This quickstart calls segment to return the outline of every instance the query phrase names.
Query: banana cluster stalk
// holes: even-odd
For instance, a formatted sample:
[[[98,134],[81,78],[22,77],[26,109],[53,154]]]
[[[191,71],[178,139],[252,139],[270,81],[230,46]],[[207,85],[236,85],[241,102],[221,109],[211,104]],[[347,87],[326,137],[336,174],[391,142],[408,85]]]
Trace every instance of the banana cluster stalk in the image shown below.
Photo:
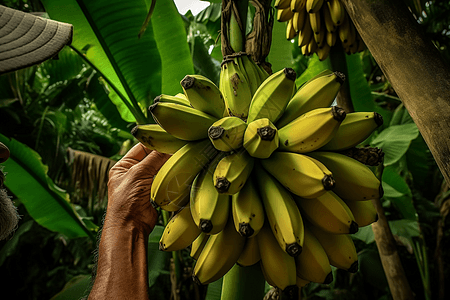
[[[331,47],[336,46],[338,41],[340,43],[347,54],[353,54],[362,51],[367,48],[340,0],[285,0],[275,2],[275,7],[277,10],[277,21],[286,23],[286,39],[291,40],[298,36],[298,45],[301,49],[303,55],[308,56],[313,55],[315,52],[320,60],[325,60],[329,55]]]
[[[286,68],[269,75],[243,52],[225,58],[222,68],[219,87],[202,75],[188,75],[180,81],[184,94],[158,96],[149,109],[157,124],[137,125],[131,132],[148,149],[173,154],[155,176],[151,188],[152,205],[175,213],[167,224],[160,241],[160,251],[175,251],[191,246],[190,254],[196,261],[192,276],[198,284],[207,284],[220,278],[237,263],[243,267],[259,264],[266,279],[270,284],[288,292],[313,282],[329,284],[333,279],[330,265],[353,273],[358,270],[358,257],[350,235],[377,220],[377,212],[370,199],[381,198],[383,193],[380,182],[368,167],[338,152],[356,146],[366,140],[383,121],[379,114],[367,112],[345,113],[342,109],[331,105],[345,79],[342,73],[327,70],[318,74],[298,89],[295,84],[296,73],[291,69]],[[301,1],[280,0],[275,3],[285,19],[305,11],[304,20],[315,20],[311,36],[319,34],[327,27],[322,9],[325,5],[331,12],[335,30],[346,23],[345,16],[338,20],[336,14],[338,1]]]

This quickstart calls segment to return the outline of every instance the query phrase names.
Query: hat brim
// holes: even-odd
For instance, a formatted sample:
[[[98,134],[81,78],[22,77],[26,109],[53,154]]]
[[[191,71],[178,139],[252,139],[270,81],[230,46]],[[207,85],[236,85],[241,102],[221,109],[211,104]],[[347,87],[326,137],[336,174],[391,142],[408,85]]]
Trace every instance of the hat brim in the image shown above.
[[[34,15],[13,9],[0,5],[0,74],[10,72],[40,63],[55,56],[66,45],[70,45],[72,41],[73,30],[73,26],[70,24],[42,18]]]

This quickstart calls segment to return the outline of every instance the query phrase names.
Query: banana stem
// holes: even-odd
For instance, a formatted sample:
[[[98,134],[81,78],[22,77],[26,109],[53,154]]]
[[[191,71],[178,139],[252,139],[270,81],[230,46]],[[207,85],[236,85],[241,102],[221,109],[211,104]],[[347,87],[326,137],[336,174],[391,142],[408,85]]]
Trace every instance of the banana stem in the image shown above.
[[[221,300],[260,300],[264,298],[265,282],[259,263],[248,267],[242,267],[236,264],[234,266],[223,278]]]
[[[181,276],[181,268],[180,264],[179,259],[178,260],[179,255],[178,251],[172,251],[173,270],[171,267],[170,271],[175,273],[174,281],[172,283],[172,290],[177,290],[177,285],[180,280]],[[163,220],[164,227],[167,226],[169,219],[169,212],[165,210],[161,210],[161,213]]]
[[[337,96],[337,106],[342,108],[348,113],[354,112],[354,108],[351,97],[349,80],[348,79],[348,72],[346,58],[346,54],[343,49],[342,45],[338,45],[331,47],[330,54],[330,59],[333,71],[338,71],[344,73],[347,77],[342,86]]]

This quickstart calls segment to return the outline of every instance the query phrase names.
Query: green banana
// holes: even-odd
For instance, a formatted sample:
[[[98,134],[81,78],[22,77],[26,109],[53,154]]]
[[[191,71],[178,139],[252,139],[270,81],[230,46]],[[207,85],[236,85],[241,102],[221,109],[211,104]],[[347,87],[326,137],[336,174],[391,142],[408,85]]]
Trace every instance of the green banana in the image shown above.
[[[282,128],[303,114],[318,108],[324,108],[328,107],[332,104],[342,85],[345,79],[345,75],[339,72],[332,72],[327,69],[320,77],[319,75],[302,85],[289,102],[284,113],[276,123],[277,128]]]
[[[366,200],[364,201],[345,201],[347,205],[352,212],[354,216],[356,222],[358,223],[359,227],[363,227],[372,224],[378,220],[378,216],[376,208],[373,204],[372,200]]]
[[[277,9],[277,21],[281,22],[285,22],[292,18],[294,13],[294,12],[291,11],[290,7],[283,9]]]
[[[159,151],[157,152],[172,154],[178,151],[182,147],[187,144],[187,141],[180,140],[174,137],[168,133],[157,124],[147,124],[145,125],[137,125],[131,130],[131,134],[140,142],[149,149]]]
[[[297,33],[294,28],[293,23],[293,18],[287,22],[286,31],[286,39],[289,41],[293,39],[297,34]]]
[[[315,34],[319,34],[321,30],[322,24],[322,18],[320,12],[318,13],[310,13],[309,15],[309,19],[312,31]]]
[[[328,192],[314,199],[305,199],[294,195],[294,198],[299,206],[301,211],[306,218],[314,225],[328,232],[336,234],[352,234],[358,232],[358,226],[352,213],[344,201],[334,193],[331,191]]]
[[[290,5],[290,7],[293,12],[299,12],[303,11],[306,12],[305,8],[306,2],[306,0],[291,0]]]
[[[208,130],[208,134],[209,138],[216,149],[222,151],[227,152],[235,150],[242,147],[244,134],[247,127],[247,125],[242,119],[235,117],[224,117],[212,124],[212,125]]]
[[[260,262],[263,273],[266,280],[270,285],[280,288],[282,290],[290,289],[291,287],[296,285],[296,275],[295,258],[289,255],[278,245],[277,240],[272,231],[267,221],[264,225],[256,237],[261,258]]]
[[[253,180],[249,178],[241,190],[232,196],[232,200],[231,209],[236,230],[244,237],[251,238],[257,235],[264,223],[264,211],[263,204]]]
[[[159,243],[159,249],[163,251],[175,251],[183,249],[187,247],[200,235],[201,231],[196,225],[193,221],[189,205],[173,216],[167,224],[165,228]]]
[[[246,119],[248,115],[248,111],[252,96],[251,86],[248,81],[244,73],[244,70],[241,70],[236,62],[232,59],[227,59],[222,62],[220,77],[220,89],[224,97],[226,105],[226,113],[230,116],[235,116],[244,119]]]
[[[292,19],[293,25],[294,30],[298,33],[299,31],[303,30],[304,24],[305,26],[306,14],[307,14],[305,10],[302,10],[295,13]],[[306,24],[309,25],[309,24],[310,23]]]
[[[248,114],[247,123],[249,124],[255,120],[263,118],[267,118],[274,124],[283,113],[287,104],[291,98],[296,88],[295,84],[296,74],[294,70],[290,68],[285,68],[269,76],[259,87],[253,96],[250,105]]]
[[[258,243],[257,239],[255,238],[247,238],[246,241],[244,248],[238,260],[237,259],[237,264],[244,267],[253,265],[259,262],[261,259]]]
[[[223,116],[225,109],[225,103],[221,92],[217,86],[209,79],[202,75],[186,75],[181,82],[181,86],[191,105],[193,107],[214,117],[220,118]]]
[[[344,20],[346,12],[345,9],[340,1],[341,0],[330,0],[327,2],[330,13],[331,18],[335,26],[339,26]]]
[[[264,159],[270,157],[271,154],[278,148],[279,144],[278,132],[276,128],[269,119],[265,118],[261,118],[263,119],[258,119],[248,124],[247,128],[244,134],[243,146],[252,157]]]
[[[303,250],[301,254],[295,258],[296,268],[296,272],[297,276],[304,279],[308,281],[324,284],[328,284],[333,281],[333,277],[332,272],[328,258],[324,249],[320,243],[317,239],[308,228],[305,227],[304,230],[305,234]]]
[[[190,255],[193,259],[198,260],[198,258],[210,236],[204,232],[201,232],[200,234],[192,243],[190,254]]]
[[[251,173],[253,167],[254,161],[253,157],[250,156],[245,149],[241,148],[241,150],[228,155],[222,158],[217,165],[214,171],[213,178],[213,183],[215,187],[220,194],[225,194],[232,195],[238,192],[244,185]]]
[[[331,140],[336,133],[341,123],[345,118],[346,114],[344,110],[335,106],[328,108],[318,108],[304,114],[278,130],[279,142],[279,147],[280,151],[289,151],[299,153],[311,152],[323,146]]]
[[[179,201],[189,197],[189,193],[192,183],[197,175],[215,156],[218,152],[211,144],[209,140],[204,140],[197,142],[191,142],[187,144],[180,149],[168,159],[155,176],[151,188],[151,198],[154,203],[159,206],[167,205],[173,201]]]
[[[231,215],[224,230],[217,234],[210,236],[199,256],[193,271],[193,278],[196,283],[201,284],[207,284],[217,280],[227,273],[232,268],[239,258],[244,248],[246,239],[238,234],[234,227]]]
[[[304,236],[303,229],[303,222],[302,217],[298,208],[289,192],[273,177],[257,164],[255,164],[255,176],[259,189],[261,198],[262,198],[268,221],[280,247],[288,254],[294,257],[299,255],[302,251],[303,240]]]
[[[342,154],[331,152],[312,152],[307,155],[320,161],[331,171],[336,182],[336,185],[333,191],[340,197],[346,201],[357,201],[375,199],[379,199],[383,193],[382,186],[377,178],[368,167],[352,158],[346,156]]]
[[[329,55],[331,49],[329,45],[327,44],[326,40],[323,40],[324,44],[317,49],[316,52],[318,56],[320,61],[324,61]]]
[[[306,156],[301,154],[289,152],[279,152],[277,151],[272,154],[270,158],[266,159],[260,161],[261,165],[287,189],[291,192],[299,196],[306,198],[316,198],[322,195],[334,187],[334,180],[332,175],[326,175],[319,166],[312,161]]]
[[[375,112],[355,112],[347,114],[345,120],[341,124],[336,134],[327,144],[320,148],[320,150],[329,150],[336,151],[348,149],[358,145],[369,137],[375,129],[383,124],[383,119],[381,115]]]
[[[274,7],[278,9],[282,9],[289,8],[291,3],[291,0],[275,0]]]
[[[313,33],[312,29],[310,25],[310,17],[308,13],[306,13],[303,27],[300,29],[298,39],[298,47],[302,47],[308,45],[312,37],[313,39]]]
[[[153,103],[163,102],[164,103],[172,103],[181,105],[188,106],[190,107],[191,105],[189,101],[186,97],[173,96],[162,94],[161,94],[154,99]]]
[[[223,194],[219,194],[213,184],[213,171],[219,160],[221,159],[222,155],[218,155],[211,163],[208,167],[198,174],[192,185],[190,196],[190,203],[193,220],[202,231],[209,234],[216,234],[223,230],[226,224],[230,210],[230,196]]]
[[[324,0],[306,0],[306,11],[309,13],[318,13],[320,10],[324,2]]]
[[[157,123],[167,132],[178,139],[191,141],[196,140],[203,139],[208,137],[207,132],[209,127],[218,120],[218,119],[194,108],[182,105],[171,103],[157,102],[149,107],[149,110]]]
[[[337,27],[334,23],[331,17],[330,10],[327,4],[326,4],[324,5],[323,6],[323,18],[327,31],[327,32],[332,33],[336,32],[337,28]]]
[[[308,226],[307,228],[311,231],[320,243],[325,251],[329,261],[331,265],[344,270],[354,273],[358,271],[358,258],[355,246],[352,239],[349,234],[334,234],[324,231],[319,228],[315,226]]]
[[[249,55],[241,55],[235,59],[240,69],[243,70],[243,73],[247,80],[251,93],[251,98],[258,88],[269,76],[265,70],[261,67],[257,65]]]

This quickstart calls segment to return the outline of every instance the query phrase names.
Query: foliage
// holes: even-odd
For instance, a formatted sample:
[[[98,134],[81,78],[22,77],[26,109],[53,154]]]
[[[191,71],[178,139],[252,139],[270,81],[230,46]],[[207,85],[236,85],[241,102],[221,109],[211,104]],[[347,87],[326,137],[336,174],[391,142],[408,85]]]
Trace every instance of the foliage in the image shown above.
[[[5,178],[11,182],[21,166],[30,180],[38,183],[47,193],[42,200],[11,186],[9,190],[22,216],[19,228],[10,240],[0,242],[0,274],[3,285],[12,287],[15,298],[24,299],[71,299],[82,295],[88,283],[95,245],[92,239],[84,237],[75,238],[62,229],[53,226],[77,220],[79,228],[95,235],[104,211],[104,203],[96,197],[76,197],[75,183],[71,181],[70,165],[66,153],[69,148],[118,160],[134,142],[129,132],[135,123],[151,122],[145,110],[160,93],[174,94],[181,91],[179,81],[187,74],[197,73],[208,77],[218,84],[222,55],[220,49],[220,1],[216,1],[195,17],[190,12],[180,17],[172,1],[158,1],[150,23],[141,40],[136,37],[148,11],[150,1],[123,1],[45,0],[41,2],[32,0],[9,0],[5,5],[27,11],[46,11],[51,18],[75,24],[74,44],[61,52],[58,59],[0,77],[0,132],[3,139],[26,152],[32,161],[21,161],[13,156],[3,171],[11,173]],[[401,259],[415,295],[437,296],[438,266],[432,258],[438,241],[442,250],[441,257],[444,262],[444,275],[449,276],[449,232],[439,233],[437,223],[444,220],[440,228],[448,228],[443,207],[449,196],[447,190],[441,190],[443,180],[427,146],[413,121],[369,52],[346,56],[351,94],[356,111],[376,111],[384,117],[384,125],[362,144],[382,148],[386,153],[382,180],[385,193],[383,205],[398,244]],[[302,290],[305,299],[389,299],[390,294],[370,225],[362,229],[353,237],[359,253],[360,270],[355,275],[334,269],[335,281],[329,285],[311,284]],[[221,280],[211,284],[207,290],[192,284],[190,273],[193,262],[188,249],[172,254],[159,251],[157,246],[164,222],[161,218],[149,240],[149,284],[151,292],[158,299],[164,299],[172,292],[170,271],[175,261],[181,265],[178,284],[181,299],[212,299],[220,299]],[[273,43],[268,59],[275,71],[285,67],[293,67],[297,73],[297,87],[332,64],[328,60],[320,62],[316,56],[309,58],[302,56],[296,44],[284,40],[285,24],[275,22]],[[445,57],[449,57],[448,20],[450,5],[441,1],[406,1],[421,25]],[[66,199],[56,206],[70,208],[70,213],[58,215],[61,221],[46,227],[34,214],[30,202],[38,206],[56,200]],[[91,210],[92,201],[103,204]],[[18,169],[10,168],[15,162]]]

